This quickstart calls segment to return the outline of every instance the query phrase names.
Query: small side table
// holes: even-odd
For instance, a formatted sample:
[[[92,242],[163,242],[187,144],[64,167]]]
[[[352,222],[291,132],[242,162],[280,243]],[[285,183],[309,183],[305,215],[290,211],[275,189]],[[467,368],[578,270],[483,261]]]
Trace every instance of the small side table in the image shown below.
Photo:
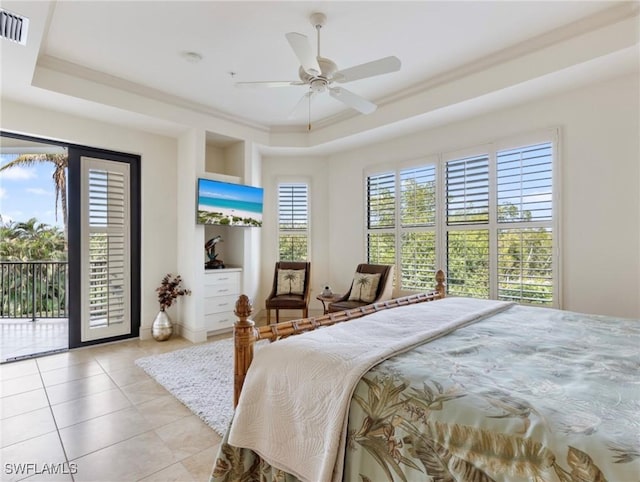
[[[339,300],[344,295],[335,294],[331,294],[333,295],[327,296],[320,295],[316,296],[316,299],[322,302],[324,314],[328,314],[328,304],[332,304],[331,303]]]

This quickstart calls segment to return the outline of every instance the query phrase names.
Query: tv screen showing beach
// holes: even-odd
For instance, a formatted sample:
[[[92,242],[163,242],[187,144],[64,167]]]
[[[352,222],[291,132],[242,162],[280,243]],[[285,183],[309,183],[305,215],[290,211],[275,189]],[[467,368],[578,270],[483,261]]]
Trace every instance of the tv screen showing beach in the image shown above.
[[[198,224],[210,224],[236,226],[247,226],[260,227],[262,223],[263,199],[263,188],[205,179],[198,179],[197,220]]]

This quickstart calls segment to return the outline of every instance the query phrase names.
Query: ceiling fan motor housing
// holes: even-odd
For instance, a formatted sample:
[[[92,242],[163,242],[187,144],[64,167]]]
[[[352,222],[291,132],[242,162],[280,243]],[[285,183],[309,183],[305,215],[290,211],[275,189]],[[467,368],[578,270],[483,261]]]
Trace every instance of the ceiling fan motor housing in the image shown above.
[[[327,82],[331,82],[334,74],[338,71],[338,67],[332,60],[322,57],[317,57],[318,63],[321,69],[320,75],[316,76],[311,75],[305,71],[302,65],[299,69],[299,77],[301,81],[311,84],[313,80],[320,79],[324,80]]]
[[[326,80],[322,79],[316,79],[311,81],[310,86],[310,90],[315,93],[320,93],[324,92],[327,88],[328,84]]]

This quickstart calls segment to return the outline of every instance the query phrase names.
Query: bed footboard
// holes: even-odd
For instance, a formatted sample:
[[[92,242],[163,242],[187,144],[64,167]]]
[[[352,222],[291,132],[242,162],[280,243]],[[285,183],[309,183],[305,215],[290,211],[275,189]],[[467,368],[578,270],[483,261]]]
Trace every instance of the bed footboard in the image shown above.
[[[416,294],[368,305],[362,307],[344,311],[331,313],[317,317],[312,317],[282,322],[258,328],[255,327],[255,323],[248,318],[252,312],[252,308],[249,298],[241,294],[235,305],[235,313],[238,318],[234,325],[234,406],[236,408],[248,369],[253,359],[254,347],[255,343],[260,340],[265,340],[275,341],[282,338],[362,317],[368,314],[396,307],[441,299],[445,297],[445,276],[441,269],[436,274],[436,286],[433,292]]]

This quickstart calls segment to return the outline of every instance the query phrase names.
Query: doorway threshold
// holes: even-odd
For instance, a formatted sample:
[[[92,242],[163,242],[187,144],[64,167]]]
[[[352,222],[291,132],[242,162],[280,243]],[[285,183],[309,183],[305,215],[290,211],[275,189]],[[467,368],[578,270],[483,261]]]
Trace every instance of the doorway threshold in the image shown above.
[[[68,351],[68,348],[61,348],[59,349],[54,349],[42,352],[24,355],[14,356],[16,357],[10,357],[6,359],[1,361],[0,364],[8,363],[30,359],[66,352]]]

